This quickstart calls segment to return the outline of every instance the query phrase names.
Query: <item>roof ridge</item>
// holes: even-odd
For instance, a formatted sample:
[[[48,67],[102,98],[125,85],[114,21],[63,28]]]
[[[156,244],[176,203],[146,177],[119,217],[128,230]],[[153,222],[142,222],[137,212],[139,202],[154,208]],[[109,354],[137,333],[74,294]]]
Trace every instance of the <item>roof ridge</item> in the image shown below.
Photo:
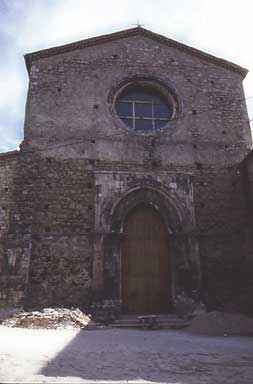
[[[47,57],[59,54],[73,50],[79,49],[90,46],[100,44],[130,36],[141,34],[159,41],[170,46],[174,47],[191,54],[199,57],[213,63],[235,72],[239,72],[244,78],[248,72],[247,69],[242,67],[227,60],[220,58],[208,53],[202,51],[198,49],[159,34],[139,26],[136,27],[127,29],[103,35],[93,37],[62,45],[44,49],[37,51],[25,54],[25,58],[26,66],[29,73],[33,61],[38,59]]]
[[[17,150],[11,150],[13,151],[9,151],[0,153],[0,159],[9,157],[10,156],[16,155],[20,152]]]

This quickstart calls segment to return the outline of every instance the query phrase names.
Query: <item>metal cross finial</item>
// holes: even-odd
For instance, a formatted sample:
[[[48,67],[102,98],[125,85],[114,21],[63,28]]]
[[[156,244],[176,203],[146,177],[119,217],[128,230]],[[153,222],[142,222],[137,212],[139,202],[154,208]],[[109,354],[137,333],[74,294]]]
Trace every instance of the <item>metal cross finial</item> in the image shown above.
[[[144,27],[144,24],[141,24],[139,20],[137,20],[137,22],[133,24],[132,25],[138,28]]]

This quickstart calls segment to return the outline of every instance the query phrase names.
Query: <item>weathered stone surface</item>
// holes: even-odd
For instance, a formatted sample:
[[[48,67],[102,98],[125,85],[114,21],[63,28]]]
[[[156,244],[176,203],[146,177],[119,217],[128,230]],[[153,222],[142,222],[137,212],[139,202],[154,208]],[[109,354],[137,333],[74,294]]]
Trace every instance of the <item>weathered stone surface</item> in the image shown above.
[[[22,305],[33,308],[57,305],[75,306],[108,312],[108,318],[117,316],[121,309],[120,251],[124,219],[129,209],[144,201],[159,209],[168,229],[171,257],[173,261],[172,296],[175,303],[182,297],[186,302],[203,300],[208,309],[225,309],[230,306],[240,307],[240,298],[247,289],[245,285],[245,258],[250,254],[248,212],[239,164],[251,148],[251,139],[242,85],[242,73],[157,40],[137,34],[104,43],[33,59],[31,65],[26,113],[24,142],[19,153],[0,159],[0,177],[2,181],[0,196],[0,258],[1,262],[0,301],[2,306]],[[115,92],[124,84],[140,79],[165,85],[178,98],[178,116],[170,122],[168,128],[153,134],[138,134],[124,127],[115,114],[113,103]]]

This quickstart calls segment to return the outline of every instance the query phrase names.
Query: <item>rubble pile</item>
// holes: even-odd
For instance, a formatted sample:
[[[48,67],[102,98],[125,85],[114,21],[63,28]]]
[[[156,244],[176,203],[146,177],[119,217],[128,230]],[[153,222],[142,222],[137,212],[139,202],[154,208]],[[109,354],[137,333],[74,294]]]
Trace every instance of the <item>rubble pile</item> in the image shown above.
[[[91,329],[100,326],[92,320],[90,315],[84,314],[80,309],[76,308],[66,309],[68,308],[45,308],[41,311],[25,312],[21,312],[2,322],[2,326],[3,325],[11,327],[32,328],[59,329],[69,328],[72,329]]]
[[[189,326],[186,330],[190,331],[191,333],[198,334],[203,334],[213,336],[225,336],[234,335],[249,336],[253,336],[253,318],[250,318],[242,314],[236,313],[227,313],[215,311],[200,314],[194,317]]]

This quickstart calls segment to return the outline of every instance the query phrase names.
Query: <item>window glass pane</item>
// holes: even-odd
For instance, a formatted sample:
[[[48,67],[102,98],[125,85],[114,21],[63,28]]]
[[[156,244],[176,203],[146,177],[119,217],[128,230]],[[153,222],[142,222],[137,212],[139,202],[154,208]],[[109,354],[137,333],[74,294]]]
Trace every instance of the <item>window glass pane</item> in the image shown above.
[[[133,128],[133,119],[125,119],[123,118],[121,119],[123,123],[129,127]]]
[[[135,116],[138,117],[152,117],[152,104],[143,104],[135,102]]]
[[[121,101],[132,101],[133,99],[132,93],[128,92],[124,92],[126,93],[121,94],[118,100]]]
[[[139,119],[135,119],[135,130],[150,131],[154,130],[153,129],[152,122],[152,120]]]
[[[153,95],[153,102],[157,104],[164,104],[166,103],[164,97],[160,96],[158,93],[154,92]]]
[[[132,91],[131,94],[132,99],[138,101],[138,100],[141,101],[150,101],[151,103],[152,99],[152,93],[147,92],[139,90],[135,90],[137,91]]]
[[[155,120],[155,129],[159,129],[165,126],[168,122],[168,120]]]
[[[133,107],[132,103],[122,102],[118,101],[115,106],[117,113],[120,116],[132,116],[133,112]]]
[[[171,118],[173,114],[173,106],[167,99],[162,92],[145,84],[141,85],[129,86],[120,94],[115,104],[115,109],[118,115],[127,126],[142,131],[151,131],[155,129],[159,129],[165,126]],[[135,119],[135,124],[133,124],[133,119]]]
[[[164,104],[163,105],[159,104],[160,105],[154,105],[154,117],[157,118],[167,118],[169,119],[171,117],[172,111],[170,107],[168,105]]]

